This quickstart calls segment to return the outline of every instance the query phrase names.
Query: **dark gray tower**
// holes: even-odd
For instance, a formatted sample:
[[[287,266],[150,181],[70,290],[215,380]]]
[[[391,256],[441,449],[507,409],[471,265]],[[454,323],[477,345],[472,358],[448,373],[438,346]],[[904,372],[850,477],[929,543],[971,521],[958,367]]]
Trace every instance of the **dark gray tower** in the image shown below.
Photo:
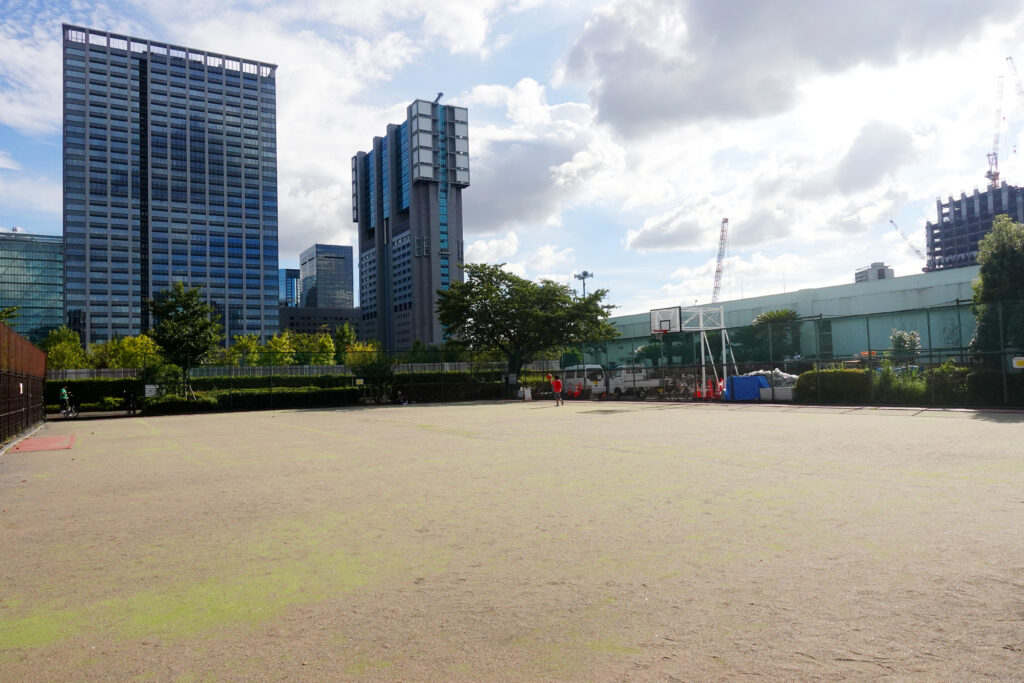
[[[353,220],[358,224],[360,299],[363,337],[381,341],[387,350],[408,350],[416,340],[428,345],[442,344],[444,335],[435,311],[436,292],[463,280],[462,188],[469,186],[468,110],[418,99],[408,106],[405,123],[388,125],[386,136],[374,138],[371,152],[359,152],[352,160]]]
[[[206,300],[221,314],[227,338],[248,332],[268,336],[277,331],[278,283],[276,128],[276,66],[268,64],[79,27],[63,25],[64,112],[64,223],[67,320],[87,344],[140,333],[152,325],[145,301],[176,282],[203,287]]]
[[[300,253],[301,302],[303,307],[328,308],[345,308],[350,309],[354,307],[353,275],[353,247],[345,245],[315,244]]]

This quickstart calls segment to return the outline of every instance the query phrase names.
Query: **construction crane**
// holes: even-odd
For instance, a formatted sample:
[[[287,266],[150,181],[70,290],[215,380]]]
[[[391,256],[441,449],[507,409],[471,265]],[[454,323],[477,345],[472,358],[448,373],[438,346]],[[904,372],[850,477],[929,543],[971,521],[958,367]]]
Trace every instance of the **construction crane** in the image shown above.
[[[715,275],[713,293],[711,302],[716,304],[719,300],[724,262],[724,258],[728,234],[728,218],[723,218],[721,223],[720,238]]]
[[[1020,77],[1018,73],[1012,56],[1008,56],[1006,60],[1013,77],[1016,90],[1020,104],[1024,109],[1024,86],[1021,81]]]
[[[990,187],[994,189],[999,187],[998,153],[1002,115],[1002,100],[1004,76],[1000,75],[998,79],[997,90],[997,103],[994,130],[992,151],[987,156],[989,166],[989,170],[984,176],[990,180]]]
[[[893,227],[897,231],[908,246],[913,250],[915,254],[923,260],[927,260],[925,256],[918,247],[911,242],[911,241],[902,230],[895,222],[894,220],[890,219],[890,222]]]

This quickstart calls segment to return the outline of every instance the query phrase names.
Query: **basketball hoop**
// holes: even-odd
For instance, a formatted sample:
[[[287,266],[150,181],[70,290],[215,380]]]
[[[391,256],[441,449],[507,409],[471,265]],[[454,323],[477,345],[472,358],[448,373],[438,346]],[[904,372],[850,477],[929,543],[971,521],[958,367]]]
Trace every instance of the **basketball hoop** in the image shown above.
[[[665,335],[672,332],[673,322],[669,319],[663,319],[658,321],[660,328],[658,329],[652,330],[652,334],[659,343],[661,343]]]

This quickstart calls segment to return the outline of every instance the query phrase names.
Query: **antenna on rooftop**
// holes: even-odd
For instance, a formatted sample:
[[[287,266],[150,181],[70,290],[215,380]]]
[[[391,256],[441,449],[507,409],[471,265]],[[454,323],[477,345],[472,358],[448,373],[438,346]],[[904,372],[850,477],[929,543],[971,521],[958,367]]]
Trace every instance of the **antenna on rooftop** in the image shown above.
[[[439,102],[443,95],[443,92],[438,92],[436,97],[434,101],[434,104],[440,103]]]

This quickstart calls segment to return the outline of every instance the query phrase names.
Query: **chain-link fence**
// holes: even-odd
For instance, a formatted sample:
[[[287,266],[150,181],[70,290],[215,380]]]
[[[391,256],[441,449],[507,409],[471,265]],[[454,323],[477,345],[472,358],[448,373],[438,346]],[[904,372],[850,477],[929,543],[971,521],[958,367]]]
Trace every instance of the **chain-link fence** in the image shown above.
[[[726,377],[762,375],[755,394],[759,399],[878,404],[947,405],[1024,405],[1024,302],[998,302],[977,311],[968,301],[957,301],[943,306],[850,316],[766,317],[767,322],[699,332],[682,332],[622,338],[602,343],[584,344],[561,351],[562,378],[570,397],[627,397],[689,400],[720,397],[728,389]],[[811,370],[819,374],[805,378],[795,389],[796,377]],[[544,393],[544,382],[533,382],[533,393]],[[851,394],[843,382],[853,383],[859,388]]]
[[[43,420],[43,391],[46,372],[46,357],[44,353],[4,324],[0,323],[0,444]]]
[[[123,395],[146,395],[150,411],[238,410],[264,408],[312,408],[343,405],[413,403],[510,398],[529,388],[534,399],[551,396],[551,375],[559,375],[568,398],[590,399],[697,400],[724,398],[757,400],[916,405],[1024,405],[1024,321],[1024,306],[1019,302],[995,304],[977,311],[965,300],[943,306],[851,316],[765,316],[765,322],[706,331],[637,336],[550,350],[539,354],[516,375],[510,375],[501,355],[445,348],[393,354],[375,351],[334,354],[268,352],[234,356],[231,362],[190,368],[186,379],[180,369],[151,358],[129,377],[102,379],[101,372],[75,382],[85,410],[116,406]],[[56,382],[48,386],[47,404],[56,403]],[[798,383],[797,376],[816,370]],[[755,379],[727,380],[738,375]]]

